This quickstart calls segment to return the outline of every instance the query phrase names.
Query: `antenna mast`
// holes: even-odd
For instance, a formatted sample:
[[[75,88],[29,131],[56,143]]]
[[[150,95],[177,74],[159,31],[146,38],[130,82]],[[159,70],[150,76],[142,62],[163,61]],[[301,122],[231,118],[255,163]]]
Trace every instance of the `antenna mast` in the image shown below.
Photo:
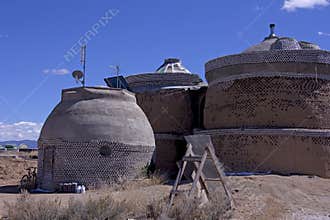
[[[119,65],[116,65],[116,69],[117,81],[117,88],[119,88],[119,73],[120,69]]]
[[[83,67],[83,76],[84,74],[82,82],[83,87],[85,87],[86,70],[86,45],[83,45],[81,48],[81,63]]]
[[[114,65],[110,65],[110,69],[111,68],[115,70],[116,78],[116,88],[119,88],[119,81],[120,67],[119,65],[115,65],[114,67]]]

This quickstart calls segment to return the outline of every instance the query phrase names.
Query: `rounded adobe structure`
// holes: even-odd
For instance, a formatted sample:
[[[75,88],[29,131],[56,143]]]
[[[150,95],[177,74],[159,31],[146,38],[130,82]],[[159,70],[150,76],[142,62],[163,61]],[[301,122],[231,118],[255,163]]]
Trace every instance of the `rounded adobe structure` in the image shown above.
[[[246,73],[269,72],[284,72],[305,73],[326,74],[330,74],[330,52],[322,50],[272,50],[268,51],[257,51],[226,56],[214,59],[209,61],[205,64],[206,78],[209,84],[216,80],[223,79]]]
[[[247,49],[243,53],[217,58],[206,63],[206,76],[209,86],[207,91],[204,112],[204,125],[206,130],[194,133],[211,135],[216,152],[223,163],[227,171],[236,172],[270,172],[286,174],[295,173],[317,175],[324,177],[330,177],[330,136],[329,132],[330,124],[330,97],[330,52],[322,50],[315,44],[300,41],[290,38],[278,38],[273,31],[274,25],[271,25],[272,31],[270,36],[261,43]]]
[[[122,177],[130,178],[134,178],[143,167],[150,162],[155,147],[155,143],[152,129],[145,115],[136,103],[135,95],[125,90],[94,87],[84,87],[62,90],[62,101],[56,106],[47,119],[42,129],[38,142],[39,150],[38,173],[38,182],[41,188],[52,190],[56,188],[57,184],[63,182],[76,182],[88,185],[94,184],[100,181],[110,182],[115,181]]]
[[[330,112],[328,94],[330,94],[330,52],[321,50],[317,45],[306,42],[298,41],[292,38],[278,38],[273,33],[261,43],[250,48],[242,53],[214,59],[206,63],[206,77],[209,84],[204,112],[204,125],[206,129],[244,127],[259,127],[263,128],[280,127],[311,128],[330,128],[330,121],[327,116]]]

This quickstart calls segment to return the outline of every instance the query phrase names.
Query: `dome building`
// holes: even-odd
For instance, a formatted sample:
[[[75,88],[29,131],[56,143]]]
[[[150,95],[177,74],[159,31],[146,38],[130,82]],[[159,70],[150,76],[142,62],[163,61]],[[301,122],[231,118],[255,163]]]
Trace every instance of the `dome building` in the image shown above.
[[[196,133],[211,134],[219,156],[228,171],[237,172],[247,171],[252,172],[262,172],[295,173],[317,175],[330,178],[330,77],[330,51],[321,50],[318,45],[286,37],[279,37],[274,34],[274,25],[271,25],[271,34],[260,43],[247,49],[239,54],[226,56],[214,59],[205,64],[206,78],[209,84],[206,94],[204,114],[204,124],[205,130]]]
[[[59,183],[76,182],[89,186],[101,182],[112,182],[116,181],[120,178],[133,178],[139,174],[142,170],[150,161],[155,148],[155,142],[152,129],[147,118],[136,102],[134,94],[125,90],[121,89],[94,87],[82,87],[63,90],[61,102],[56,106],[49,116],[44,124],[38,142],[39,149],[38,164],[38,183],[40,188],[51,190],[55,190]]]

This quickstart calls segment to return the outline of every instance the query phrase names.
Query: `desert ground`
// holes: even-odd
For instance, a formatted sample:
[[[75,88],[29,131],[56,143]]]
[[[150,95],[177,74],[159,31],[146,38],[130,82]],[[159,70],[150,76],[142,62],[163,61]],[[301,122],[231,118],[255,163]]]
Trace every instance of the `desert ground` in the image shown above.
[[[220,218],[237,219],[330,219],[330,179],[326,179],[314,176],[296,176],[262,175],[255,175],[251,176],[231,176],[227,177],[227,182],[233,194],[235,202],[235,208],[229,211]],[[20,179],[25,173],[25,168],[37,165],[37,160],[34,155],[23,153],[13,157],[1,155],[0,160],[0,219],[8,217],[8,203],[15,207],[15,203],[23,196],[28,196],[31,201],[49,201],[53,200],[60,201],[61,205],[66,206],[71,200],[83,200],[87,198],[96,198],[108,193],[113,200],[132,208],[133,212],[130,216],[137,217],[143,215],[151,204],[155,205],[167,200],[171,188],[171,184],[152,179],[142,179],[123,184],[115,187],[108,187],[104,186],[97,189],[90,190],[83,194],[36,194],[24,195],[17,193],[17,185]],[[223,202],[221,199],[217,202]],[[188,183],[185,187],[189,187]]]

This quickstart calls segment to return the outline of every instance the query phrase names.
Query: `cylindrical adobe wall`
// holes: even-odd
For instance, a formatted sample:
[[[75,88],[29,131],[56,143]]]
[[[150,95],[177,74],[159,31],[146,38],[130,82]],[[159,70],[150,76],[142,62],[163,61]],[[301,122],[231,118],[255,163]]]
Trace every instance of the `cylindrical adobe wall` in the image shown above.
[[[155,142],[152,129],[145,115],[136,103],[135,95],[125,90],[93,87],[86,87],[63,90],[61,102],[56,106],[47,119],[42,129],[38,142],[39,149],[38,174],[38,181],[39,187],[53,191],[60,182],[77,182],[88,186],[100,182],[111,182],[116,181],[120,178],[133,178],[141,172],[141,169],[150,162],[155,146]]]
[[[296,73],[304,73],[308,74],[312,73],[317,74],[330,74],[330,64],[320,63],[294,62],[291,62],[289,63],[247,63],[239,64],[224,66],[220,68],[213,69],[207,72],[209,82],[211,82],[226,78],[248,73],[269,72],[281,72],[285,73],[289,72]]]
[[[318,75],[314,74],[286,73],[260,73],[255,73],[247,74],[212,82],[209,86],[206,97],[206,102],[204,112],[204,124],[206,129],[227,128],[252,128],[269,128],[276,127],[299,128],[313,128],[317,129],[326,128],[330,128],[330,95],[330,76],[322,74]]]
[[[223,79],[229,76],[232,76],[244,73],[267,72],[285,72],[327,74],[329,73],[330,55],[330,51],[318,50],[271,50],[269,51],[258,51],[254,52],[231,55],[218,58],[208,61],[205,65],[205,75],[209,84],[216,80]]]
[[[136,93],[137,103],[142,108],[149,120],[153,129],[154,133],[171,133],[182,134],[191,132],[193,124],[193,112],[191,107],[192,103],[190,95],[188,89],[177,88],[179,89],[163,89],[159,90],[140,93]]]
[[[330,177],[330,130],[298,129],[247,129],[243,130],[239,129],[215,129],[213,130],[207,130],[197,133],[211,135],[213,144],[219,159],[224,165],[226,172],[250,172],[255,173],[259,172],[264,173],[268,172],[286,174],[305,174],[316,175],[328,178]]]

